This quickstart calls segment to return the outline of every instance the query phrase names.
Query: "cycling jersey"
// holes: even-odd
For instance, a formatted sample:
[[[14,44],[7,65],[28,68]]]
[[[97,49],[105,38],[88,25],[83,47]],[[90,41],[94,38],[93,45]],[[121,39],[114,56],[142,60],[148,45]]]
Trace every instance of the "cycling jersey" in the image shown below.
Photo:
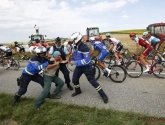
[[[8,46],[0,46],[0,50],[4,52],[11,50]]]
[[[156,44],[156,43],[160,42],[160,39],[157,38],[153,36],[151,36],[147,41],[151,42],[151,44]]]
[[[143,52],[141,53],[145,56],[147,56],[152,49],[150,45],[147,41],[142,38],[138,37],[136,37],[135,40],[136,43],[145,48]]]
[[[135,40],[135,42],[141,46],[146,48],[149,44],[147,41],[142,38],[138,37],[136,37]]]
[[[120,41],[115,38],[109,38],[110,42],[110,43],[114,44],[115,47],[119,42],[120,44]]]
[[[90,55],[89,48],[83,43],[82,43],[77,47],[78,46],[74,46],[73,51],[73,56],[70,60],[70,61],[74,60],[75,61],[75,65],[79,67],[80,66],[90,66],[91,64]]]
[[[103,61],[108,54],[109,53],[106,46],[101,42],[99,41],[93,41],[91,45],[93,46],[92,49],[93,51],[93,47],[98,50],[99,50],[100,54],[98,58],[98,60]]]
[[[96,49],[100,51],[101,52],[103,50],[107,50],[107,48],[102,42],[98,41],[93,41],[91,45]],[[92,49],[93,51],[93,48]]]

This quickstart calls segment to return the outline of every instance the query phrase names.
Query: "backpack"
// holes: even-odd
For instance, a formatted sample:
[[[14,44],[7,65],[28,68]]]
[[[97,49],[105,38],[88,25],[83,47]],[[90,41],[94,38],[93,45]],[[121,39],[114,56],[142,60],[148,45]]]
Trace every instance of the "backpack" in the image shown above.
[[[54,44],[53,49],[53,53],[54,51],[58,51],[62,54],[61,55],[62,60],[66,60],[66,55],[64,51],[64,45],[61,46],[61,48],[57,48]]]

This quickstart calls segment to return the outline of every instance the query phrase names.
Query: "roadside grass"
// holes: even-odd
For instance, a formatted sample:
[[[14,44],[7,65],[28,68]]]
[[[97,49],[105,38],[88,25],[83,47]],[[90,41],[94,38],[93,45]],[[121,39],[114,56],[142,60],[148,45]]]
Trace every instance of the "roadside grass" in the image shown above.
[[[13,97],[13,95],[2,93],[0,93],[0,124],[3,125],[157,125],[163,125],[163,122],[148,122],[142,121],[148,118],[152,118],[149,116],[131,112],[123,112],[110,109],[99,109],[95,107],[91,108],[90,108],[86,106],[81,106],[70,104],[66,104],[59,102],[55,102],[47,101],[41,106],[39,110],[37,110],[33,108],[34,98],[28,98],[22,97],[16,105],[14,106],[11,105],[11,101]]]

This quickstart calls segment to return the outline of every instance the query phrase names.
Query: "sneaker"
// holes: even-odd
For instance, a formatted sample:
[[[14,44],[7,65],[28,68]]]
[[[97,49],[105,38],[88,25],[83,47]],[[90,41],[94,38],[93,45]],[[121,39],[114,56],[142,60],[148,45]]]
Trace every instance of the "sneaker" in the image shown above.
[[[51,96],[51,99],[60,99],[62,97],[58,95],[55,96]]]
[[[143,71],[143,73],[147,73],[149,70],[149,68],[147,68],[147,69]]]
[[[106,75],[109,76],[111,72],[111,70],[109,68],[107,71],[108,74]]]

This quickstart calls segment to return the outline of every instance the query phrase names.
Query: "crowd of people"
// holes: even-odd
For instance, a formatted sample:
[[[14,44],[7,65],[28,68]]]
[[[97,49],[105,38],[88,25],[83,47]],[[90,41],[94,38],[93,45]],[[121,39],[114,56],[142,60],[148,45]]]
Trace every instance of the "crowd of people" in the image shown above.
[[[90,37],[88,41],[92,44],[90,49],[82,40],[83,37],[81,33],[76,32],[71,35],[70,40],[62,45],[61,42],[61,38],[59,37],[56,38],[53,46],[50,47],[47,43],[41,43],[41,41],[37,40],[31,45],[30,50],[32,56],[29,61],[27,65],[23,71],[19,80],[20,83],[18,91],[16,92],[12,101],[12,106],[19,101],[20,97],[26,93],[30,80],[40,84],[43,90],[39,96],[34,103],[34,108],[37,109],[40,107],[45,98],[56,99],[62,98],[58,95],[66,83],[68,89],[72,91],[73,89],[76,91],[70,96],[74,97],[82,93],[80,86],[80,77],[84,74],[89,82],[96,90],[98,92],[104,103],[108,103],[108,97],[99,83],[97,82],[92,73],[91,62],[91,58],[94,54],[94,50],[98,50],[97,57],[98,55],[98,65],[103,68],[105,72],[107,72],[110,76],[111,70],[107,68],[103,62],[102,62],[109,53],[109,52],[113,52],[116,58],[118,66],[119,64],[120,66],[122,57],[120,54],[120,52],[123,47],[122,43],[117,39],[115,38],[109,33],[106,34],[106,39],[109,43],[108,47],[101,41],[98,40],[94,37]],[[160,40],[149,33],[151,32],[144,32],[142,37],[138,37],[134,32],[129,34],[130,39],[136,42],[136,48],[132,55],[132,57],[136,56],[141,46],[143,47],[143,51],[140,56],[142,63],[146,69],[144,72],[150,71],[149,70],[150,63],[147,57],[150,51],[159,57],[164,61],[165,59],[158,53],[158,49],[160,45]],[[10,68],[10,58],[12,54],[11,49],[7,46],[0,44],[0,52],[4,52],[4,57],[7,65],[7,69]],[[25,49],[18,42],[14,42],[15,46],[15,51],[21,53],[25,53]],[[71,80],[69,71],[66,66],[68,62],[69,64],[77,66],[76,67],[72,76],[72,80]],[[50,93],[50,90],[52,82],[55,83],[55,89],[53,93]],[[61,71],[64,77],[64,80],[58,77],[59,75],[59,71]],[[42,76],[38,73],[44,70],[44,75]],[[72,87],[71,83],[73,83],[74,87]]]

